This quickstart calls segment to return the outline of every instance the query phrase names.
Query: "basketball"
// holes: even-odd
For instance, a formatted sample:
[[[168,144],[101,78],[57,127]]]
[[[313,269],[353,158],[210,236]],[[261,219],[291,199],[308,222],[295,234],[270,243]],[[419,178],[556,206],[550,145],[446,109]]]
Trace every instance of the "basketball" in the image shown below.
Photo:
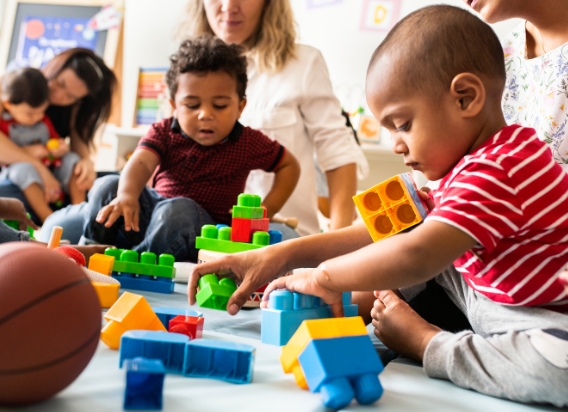
[[[81,267],[67,257],[46,247],[24,242],[0,244],[0,405],[22,405],[40,402],[51,397],[72,383],[88,364],[97,347],[102,322],[99,302],[95,291]]]

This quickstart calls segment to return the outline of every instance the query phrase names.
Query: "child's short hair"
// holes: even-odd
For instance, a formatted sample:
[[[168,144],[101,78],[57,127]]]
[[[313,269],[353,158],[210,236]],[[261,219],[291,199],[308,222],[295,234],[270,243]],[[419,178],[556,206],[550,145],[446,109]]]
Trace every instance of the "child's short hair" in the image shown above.
[[[186,40],[182,42],[177,53],[170,57],[171,66],[166,75],[166,80],[169,90],[171,98],[174,99],[178,86],[178,79],[181,74],[188,73],[198,73],[205,74],[211,72],[223,71],[230,75],[236,79],[238,96],[242,99],[245,98],[247,82],[246,61],[246,57],[243,55],[244,49],[237,45],[224,43],[221,39],[206,35],[190,40]]]
[[[40,70],[33,68],[22,68],[6,73],[2,78],[2,88],[1,93],[2,99],[14,104],[26,103],[33,108],[39,107],[47,102],[49,98],[49,92],[48,83],[44,75]]]
[[[460,73],[468,72],[497,81],[501,88],[498,95],[501,96],[505,82],[504,52],[498,38],[489,26],[471,13],[461,8],[444,5],[436,5],[420,9],[410,14],[397,23],[374,52],[370,62],[367,76],[371,73],[376,63],[386,54],[396,56],[397,72],[404,73],[404,83],[401,88],[414,91],[424,91],[436,97],[442,90],[449,90],[453,78]]]

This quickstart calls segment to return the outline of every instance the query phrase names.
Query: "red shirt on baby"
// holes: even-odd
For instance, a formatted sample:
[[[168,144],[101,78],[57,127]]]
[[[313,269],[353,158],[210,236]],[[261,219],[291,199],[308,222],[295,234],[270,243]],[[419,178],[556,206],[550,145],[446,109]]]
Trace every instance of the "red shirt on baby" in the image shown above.
[[[558,279],[558,274],[568,263],[568,176],[554,159],[548,145],[539,140],[534,129],[513,125],[503,128],[472,153],[466,155],[442,181],[433,195],[436,206],[427,219],[446,223],[468,234],[477,241],[477,245],[454,262],[456,268],[464,277],[469,286],[494,301],[505,304],[525,306],[543,306],[560,311],[568,311],[568,295]]]

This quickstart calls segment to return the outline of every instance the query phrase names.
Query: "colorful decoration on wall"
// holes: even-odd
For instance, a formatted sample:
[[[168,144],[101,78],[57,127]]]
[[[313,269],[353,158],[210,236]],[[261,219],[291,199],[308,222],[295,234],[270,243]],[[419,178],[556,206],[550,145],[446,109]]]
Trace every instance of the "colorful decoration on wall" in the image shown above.
[[[399,18],[402,0],[365,0],[363,6],[361,19],[360,30],[387,32],[395,25]]]

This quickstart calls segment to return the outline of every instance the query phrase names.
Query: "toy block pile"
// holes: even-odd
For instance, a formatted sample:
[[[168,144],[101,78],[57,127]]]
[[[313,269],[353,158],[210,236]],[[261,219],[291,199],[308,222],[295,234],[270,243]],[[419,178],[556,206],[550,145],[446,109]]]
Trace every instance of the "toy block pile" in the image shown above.
[[[200,250],[198,256],[198,263],[203,263],[228,254],[251,250],[278,243],[282,240],[282,234],[278,231],[269,230],[269,220],[266,216],[266,209],[261,206],[261,199],[259,195],[245,194],[239,194],[236,205],[232,208],[232,226],[222,225],[206,225],[202,227],[201,236],[196,238],[196,248]],[[233,288],[232,284],[219,289],[222,293],[215,299],[215,292],[207,292],[207,299],[200,299],[199,294],[196,296],[199,306],[225,310],[228,299],[236,287],[229,294],[229,290]],[[253,293],[244,306],[249,307],[259,307],[266,285],[264,285]],[[215,289],[215,280],[210,278],[211,286]],[[224,279],[217,282],[220,286]]]
[[[333,317],[330,307],[318,298],[310,295],[295,293],[285,290],[276,290],[271,292],[269,301],[269,305],[267,309],[262,309],[261,322],[261,342],[279,346],[286,345],[303,321],[313,319],[321,319]],[[344,317],[350,317],[357,316],[358,310],[358,306],[351,303],[351,292],[343,292]]]
[[[174,256],[169,254],[162,254],[157,258],[156,254],[151,252],[144,252],[139,255],[137,251],[111,248],[105,249],[105,255],[114,257],[114,263],[112,269],[112,277],[116,279],[120,282],[122,288],[155,292],[162,293],[172,293],[174,289],[173,279],[175,276],[173,264],[175,260]]]
[[[324,405],[333,409],[341,409],[348,405],[354,397],[358,403],[365,405],[373,403],[382,396],[383,389],[378,378],[383,369],[383,365],[371,341],[361,317],[335,318],[304,321],[282,351],[280,359],[284,372],[293,374],[297,384],[302,388],[321,393]]]
[[[412,178],[411,173],[407,172],[393,177],[353,197],[355,203],[373,240],[377,241],[393,235],[419,223],[425,219],[427,214],[427,207],[418,194],[418,190]]]

